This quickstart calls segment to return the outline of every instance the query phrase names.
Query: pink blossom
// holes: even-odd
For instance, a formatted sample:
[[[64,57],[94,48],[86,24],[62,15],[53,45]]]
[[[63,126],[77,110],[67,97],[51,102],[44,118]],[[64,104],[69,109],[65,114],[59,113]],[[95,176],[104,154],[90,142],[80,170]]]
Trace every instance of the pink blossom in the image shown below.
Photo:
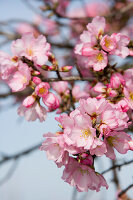
[[[74,122],[74,126],[71,130],[71,131],[68,135],[68,139],[70,139],[71,140],[73,145],[77,147],[83,147],[85,149],[90,149],[92,144],[93,144],[95,136],[96,136],[96,131],[93,127],[92,129],[92,124],[91,120],[89,116],[88,117],[84,117],[84,116],[80,114],[75,114],[77,115],[73,116]],[[66,143],[68,143],[69,145],[69,140],[66,139]]]
[[[123,99],[119,101],[117,105],[120,110],[120,111],[125,112],[126,112],[130,109],[129,108],[128,104],[125,99]]]
[[[106,145],[107,149],[107,153],[104,154],[111,159],[115,159],[114,147],[119,153],[123,154],[127,153],[127,152],[130,148],[129,143],[127,142],[131,141],[131,138],[127,133],[123,132],[111,132],[106,136],[108,137],[105,137],[104,141]]]
[[[95,170],[89,167],[90,166],[83,165],[77,162],[74,158],[70,158],[68,163],[69,164],[65,165],[65,170],[64,168],[62,179],[66,182],[70,184],[71,186],[75,186],[78,191],[81,192],[85,191],[86,192],[89,190],[87,189],[96,190],[98,192],[100,190],[101,186],[106,187],[107,190],[108,188],[108,186],[105,180],[102,175],[99,174],[94,171]]]
[[[111,36],[113,40],[113,37],[115,41],[116,39],[116,49],[112,50],[110,53],[110,54],[119,56],[123,58],[127,57],[129,54],[129,50],[127,46],[130,40],[128,37],[120,33],[115,33]]]
[[[33,33],[36,38],[39,34],[40,33],[36,30],[38,29],[36,29],[31,25],[27,23],[22,23],[18,24],[18,26],[16,28],[16,32],[20,34],[21,35],[28,33]]]
[[[133,108],[133,84],[129,85],[131,86],[125,87],[124,86],[124,91],[125,99],[128,104],[128,105],[132,110]]]
[[[107,151],[106,144],[105,146],[104,142],[99,139],[95,138],[95,139],[91,147],[90,152],[91,155],[101,156],[105,154]]]
[[[106,110],[107,105],[108,107],[108,102],[104,99],[98,100],[95,98],[89,98],[86,100],[82,99],[78,102],[80,102],[80,105],[78,109],[79,109],[81,113],[86,113],[90,116],[92,117],[96,117],[101,114],[104,110]]]
[[[11,74],[17,70],[18,62],[18,58],[16,57],[12,57],[8,55],[8,54],[1,51],[0,52],[0,75],[3,80],[6,80],[10,78]]]
[[[45,82],[41,82],[41,83],[37,85],[35,89],[35,93],[40,97],[44,97],[43,98],[48,95],[49,90],[50,86],[49,83]]]
[[[22,105],[27,108],[33,105],[36,99],[33,95],[26,97],[23,102]]]
[[[93,164],[93,158],[90,154],[88,155],[87,153],[84,153],[80,154],[81,159],[80,162],[81,164],[88,165],[92,166]]]
[[[38,77],[33,77],[32,81],[37,85],[39,85],[41,83],[41,79]]]
[[[43,98],[43,103],[49,108],[49,112],[50,111],[57,109],[59,106],[59,101],[58,97],[54,94],[53,93],[49,93],[44,97]]]
[[[67,164],[68,160],[68,153],[65,149],[65,146],[63,146],[64,144],[62,134],[57,132],[56,134],[49,133],[42,135],[47,139],[42,143],[42,147],[41,145],[40,150],[46,151],[48,159],[52,160],[59,164],[59,163],[63,165],[63,164]],[[62,140],[62,145],[60,145],[60,140]]]
[[[99,71],[104,69],[107,65],[108,60],[107,55],[104,51],[97,51],[99,50],[93,52],[95,53],[91,56],[89,56],[88,61],[88,66],[89,66],[93,67],[94,71]]]
[[[68,89],[68,82],[64,81],[58,81],[60,82],[56,82],[52,83],[52,87],[54,91],[55,90],[58,94],[62,94],[66,92]]]
[[[29,82],[31,79],[31,71],[27,64],[23,63],[20,60],[19,62],[18,71],[16,71],[13,75],[13,76],[8,82],[9,87],[11,88],[13,92],[21,91],[24,90],[29,83]]]
[[[123,85],[124,87],[125,82],[124,77],[119,73],[115,73],[111,76],[110,81],[110,86],[115,89],[118,88],[119,88],[120,85]]]
[[[96,35],[96,37],[100,37],[100,34],[101,36],[104,32],[105,26],[105,18],[104,17],[96,16],[97,17],[93,18],[92,22],[87,25],[87,29],[89,32],[90,33],[94,35]]]
[[[126,85],[126,87],[130,87],[133,83],[133,68],[129,69],[128,69],[124,71],[124,77]]]
[[[62,126],[64,129],[64,130],[68,128],[71,129],[73,126],[74,128],[74,121],[72,117],[73,112],[71,112],[69,117],[66,113],[64,113],[58,117],[55,118]]]
[[[102,48],[106,51],[109,52],[115,49],[116,47],[116,42],[115,38],[111,36],[111,37],[107,35],[105,35],[101,40],[100,45],[101,43]]]
[[[79,85],[75,85],[72,90],[72,94],[75,99],[78,100],[81,98],[85,98],[89,97],[89,94],[84,91],[81,90]]]
[[[92,17],[94,17],[98,15],[98,16],[103,15],[103,16],[108,13],[109,13],[109,5],[108,5],[106,1],[106,3],[101,1],[102,2],[90,2],[86,4],[88,5],[85,5],[85,8],[87,16]]]
[[[36,39],[33,35],[33,33],[27,33],[23,35],[21,39],[17,39],[17,40],[12,42],[12,50],[13,54],[19,57],[25,56],[27,59],[32,60],[33,60],[35,65],[44,65],[48,60],[48,56],[50,49],[50,44],[46,42],[46,40],[45,36],[41,35],[39,35]]]
[[[35,103],[31,105],[31,106],[27,108],[22,105],[20,105],[20,107],[18,109],[18,115],[23,116],[24,116],[27,121],[35,121],[37,119],[41,120],[39,121],[41,122],[45,121],[46,117],[46,109],[43,107],[37,102],[35,102]]]
[[[128,142],[129,146],[129,149],[133,151],[133,140],[132,140]]]

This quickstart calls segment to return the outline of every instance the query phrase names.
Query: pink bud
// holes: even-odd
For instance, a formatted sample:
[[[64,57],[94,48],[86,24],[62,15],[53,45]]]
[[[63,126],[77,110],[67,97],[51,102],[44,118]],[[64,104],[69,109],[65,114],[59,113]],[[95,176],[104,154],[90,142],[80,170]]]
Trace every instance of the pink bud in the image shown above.
[[[33,77],[33,82],[37,85],[41,83],[41,79],[38,77]]]
[[[49,68],[49,66],[47,65],[42,65],[41,68],[45,70],[48,70]]]
[[[36,94],[40,97],[45,97],[48,93],[49,91],[48,90],[50,87],[49,83],[45,82],[41,82],[40,84],[36,86],[35,91]]]
[[[48,70],[53,71],[57,70],[56,69],[56,66],[49,66]]]
[[[61,71],[64,72],[68,72],[74,67],[72,66],[63,66],[62,68],[61,66]]]
[[[40,75],[40,72],[38,71],[34,71],[36,70],[32,71],[32,75]]]
[[[116,89],[117,87],[118,89],[121,84],[124,85],[125,83],[125,81],[123,77],[120,73],[115,73],[111,76],[110,81],[110,83],[111,87],[115,89]]]
[[[111,89],[110,87],[108,92],[110,97],[116,97],[117,96],[117,92],[116,91]]]
[[[35,103],[36,98],[35,97],[31,95],[31,96],[26,97],[23,102],[23,104],[22,102],[23,106],[28,108],[29,107],[32,105],[33,105],[34,101]]]
[[[43,98],[43,103],[51,110],[49,111],[54,110],[59,107],[59,100],[57,96],[54,95],[56,94],[50,93],[48,95]]]

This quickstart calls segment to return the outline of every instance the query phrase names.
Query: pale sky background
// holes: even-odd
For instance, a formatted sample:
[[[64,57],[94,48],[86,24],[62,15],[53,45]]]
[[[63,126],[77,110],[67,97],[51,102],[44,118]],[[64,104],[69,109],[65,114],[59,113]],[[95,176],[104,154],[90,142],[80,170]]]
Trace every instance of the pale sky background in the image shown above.
[[[61,179],[63,168],[59,169],[52,161],[47,160],[45,153],[38,150],[33,153],[28,155],[21,158],[15,171],[11,178],[2,185],[0,185],[0,200],[65,200],[71,200],[73,188],[66,183]],[[37,144],[41,141],[43,141],[42,135],[50,131],[55,132],[58,128],[58,124],[54,119],[54,114],[48,115],[47,119],[44,123],[34,122],[27,122],[23,118],[21,122],[17,114],[17,105],[8,109],[8,107],[12,99],[10,98],[8,99],[4,99],[2,103],[3,103],[6,109],[4,111],[0,111],[0,151],[10,155],[28,148],[35,144]],[[34,13],[30,10],[23,4],[21,0],[0,0],[0,21],[8,19],[17,18],[31,20],[34,15]],[[90,191],[83,200],[115,200],[113,192],[113,187],[110,183],[111,179],[109,172],[105,177],[110,186],[108,190],[103,189],[101,193],[92,192]],[[131,165],[128,167],[124,167],[121,173],[122,181],[122,185],[124,189],[127,185],[131,184],[133,180],[132,175],[133,177],[133,166]],[[104,157],[101,162],[98,163],[96,168],[101,171],[109,167],[109,159]],[[12,162],[8,162],[7,164],[0,167],[0,180],[3,178],[12,164]],[[122,160],[127,157],[129,161],[132,157],[133,153],[129,152],[126,156],[119,156]],[[85,194],[81,193],[83,194],[78,194],[79,198],[76,198],[79,200]],[[2,49],[9,51],[9,47],[7,46]],[[0,84],[0,91],[4,91],[4,89]],[[133,190],[131,190],[129,194],[133,197]]]

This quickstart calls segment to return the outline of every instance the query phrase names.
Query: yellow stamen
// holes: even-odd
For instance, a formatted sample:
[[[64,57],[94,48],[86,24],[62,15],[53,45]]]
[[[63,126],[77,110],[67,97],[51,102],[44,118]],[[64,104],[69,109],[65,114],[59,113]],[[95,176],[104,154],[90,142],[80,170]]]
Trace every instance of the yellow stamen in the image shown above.
[[[82,175],[87,174],[88,176],[89,172],[88,170],[84,170],[81,168],[78,170],[80,171]]]
[[[98,53],[98,56],[97,54],[96,58],[98,62],[102,62],[103,61],[103,57],[102,53]]]
[[[24,84],[27,83],[27,78],[24,76],[22,80],[23,85]]]
[[[84,137],[87,141],[87,139],[91,134],[91,132],[89,128],[87,129],[85,129],[81,130],[82,134],[80,137]]]
[[[110,136],[107,138],[107,140],[109,144],[109,145],[113,147],[115,145],[113,143],[118,140],[117,136],[114,137]]]
[[[111,44],[111,40],[110,40],[106,38],[105,39],[105,46],[108,48]]]
[[[30,56],[32,56],[33,55],[33,51],[30,49],[26,49],[26,53]]]
[[[131,91],[129,95],[129,96],[132,101],[133,99],[133,93]]]
[[[40,88],[39,90],[39,94],[43,95],[44,94],[48,91],[44,88]]]
[[[13,62],[17,62],[18,61],[18,57],[16,56],[15,56],[11,59]]]

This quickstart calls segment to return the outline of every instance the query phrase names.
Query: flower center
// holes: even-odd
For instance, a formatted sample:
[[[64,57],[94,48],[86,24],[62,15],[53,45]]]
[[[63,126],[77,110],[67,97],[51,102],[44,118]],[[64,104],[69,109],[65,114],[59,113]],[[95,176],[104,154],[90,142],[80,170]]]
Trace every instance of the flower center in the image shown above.
[[[129,95],[131,100],[133,100],[133,93],[131,91]]]
[[[26,53],[30,56],[32,56],[33,55],[33,51],[30,49],[26,49]]]
[[[14,56],[11,60],[16,63],[18,61],[18,57],[16,56]]]
[[[91,134],[91,132],[89,128],[87,129],[85,129],[81,130],[82,134],[80,137],[84,137],[86,140]]]
[[[81,168],[78,170],[80,171],[82,175],[87,174],[88,176],[89,172],[88,170],[85,170]]]
[[[113,144],[116,140],[117,142],[117,137],[115,137],[109,136],[107,139],[107,140],[109,144],[109,145],[113,147],[115,145]]]
[[[27,78],[24,76],[22,80],[23,85],[24,84],[27,83]]]
[[[96,58],[98,62],[102,62],[103,61],[103,57],[102,53],[98,53],[98,56],[97,54]]]
[[[39,90],[39,94],[44,95],[42,94],[46,94],[47,90],[44,88],[40,88]]]
[[[107,48],[111,45],[111,41],[109,39],[105,38],[105,45]]]

